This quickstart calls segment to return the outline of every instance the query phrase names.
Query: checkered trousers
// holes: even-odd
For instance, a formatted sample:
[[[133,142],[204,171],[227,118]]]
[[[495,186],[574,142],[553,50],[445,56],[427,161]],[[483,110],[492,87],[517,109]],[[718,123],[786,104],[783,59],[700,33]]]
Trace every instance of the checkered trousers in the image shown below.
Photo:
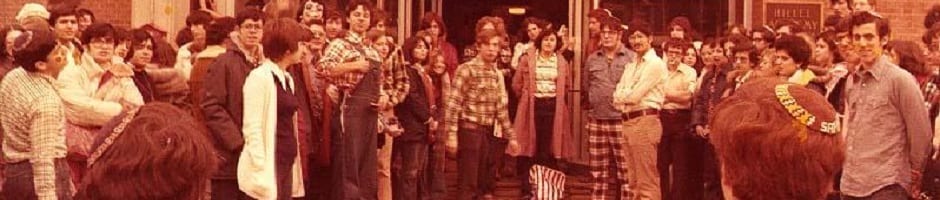
[[[589,163],[593,179],[591,199],[598,200],[615,199],[619,195],[621,199],[628,199],[629,195],[626,176],[626,157],[623,152],[625,141],[622,135],[622,120],[600,120],[589,118],[587,125],[587,130],[589,142]]]

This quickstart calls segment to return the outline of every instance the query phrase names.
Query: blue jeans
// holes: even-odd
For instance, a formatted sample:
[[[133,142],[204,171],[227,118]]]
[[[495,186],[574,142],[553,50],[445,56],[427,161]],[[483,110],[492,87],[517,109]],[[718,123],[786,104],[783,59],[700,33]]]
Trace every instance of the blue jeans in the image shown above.
[[[393,195],[395,200],[417,200],[423,198],[425,194],[419,194],[419,180],[425,175],[425,163],[428,158],[428,144],[423,140],[419,141],[395,141],[392,152],[392,181]]]

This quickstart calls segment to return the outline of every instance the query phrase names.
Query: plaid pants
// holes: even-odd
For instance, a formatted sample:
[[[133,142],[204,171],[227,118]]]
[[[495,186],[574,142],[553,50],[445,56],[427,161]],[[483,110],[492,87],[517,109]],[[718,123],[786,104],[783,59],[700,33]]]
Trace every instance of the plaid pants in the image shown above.
[[[619,119],[611,120],[600,120],[589,118],[586,126],[589,139],[589,162],[593,179],[591,195],[591,199],[596,200],[617,199],[616,196],[620,195],[620,199],[628,199],[630,194],[628,189],[626,176],[627,168],[626,157],[623,153],[625,141],[621,134],[623,122]]]

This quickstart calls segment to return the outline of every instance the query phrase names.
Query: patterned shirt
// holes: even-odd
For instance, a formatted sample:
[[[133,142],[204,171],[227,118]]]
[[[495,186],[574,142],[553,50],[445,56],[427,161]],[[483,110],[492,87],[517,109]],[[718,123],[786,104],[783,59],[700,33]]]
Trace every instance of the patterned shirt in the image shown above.
[[[362,37],[353,32],[349,32],[345,38],[333,40],[326,49],[320,61],[319,66],[321,70],[328,72],[339,65],[345,63],[370,59],[371,60],[380,60],[377,52],[373,49],[362,43]],[[334,74],[328,80],[341,89],[348,91],[354,88],[365,74],[364,72],[349,72],[342,74]]]
[[[479,57],[459,66],[456,72],[454,79],[453,86],[446,99],[446,108],[444,122],[447,135],[455,135],[458,130],[460,121],[464,121],[486,126],[493,125],[497,125],[504,131],[501,133],[493,133],[498,137],[503,137],[511,140],[515,138],[508,112],[508,95],[502,80],[503,78],[499,71],[494,64],[486,64]]]
[[[389,97],[388,105],[383,106],[386,108],[391,108],[403,101],[410,90],[409,79],[404,61],[402,61],[399,53],[396,53],[383,63],[382,70],[382,78],[383,82],[381,94]]]
[[[39,199],[56,199],[55,172],[54,159],[66,157],[66,144],[64,132],[65,118],[64,106],[55,89],[55,80],[51,77],[43,74],[27,72],[21,68],[16,68],[9,73],[0,85],[0,115],[4,131],[2,147],[5,163],[31,162],[33,169],[35,190]]]
[[[552,54],[549,58],[544,58],[540,55],[536,55],[535,81],[536,87],[534,96],[540,98],[548,98],[556,96],[556,80],[558,76],[558,62],[556,54]]]

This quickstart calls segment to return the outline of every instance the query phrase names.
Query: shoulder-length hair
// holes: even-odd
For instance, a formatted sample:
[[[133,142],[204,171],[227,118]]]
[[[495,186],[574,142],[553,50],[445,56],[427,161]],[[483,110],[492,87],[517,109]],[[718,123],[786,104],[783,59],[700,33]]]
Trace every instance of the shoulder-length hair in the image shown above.
[[[423,39],[419,37],[413,37],[404,41],[404,43],[402,47],[404,60],[411,64],[418,63],[424,66],[428,66],[427,65],[431,59],[431,46]],[[416,62],[416,59],[414,55],[415,50],[419,44],[424,44],[428,52],[426,57],[422,60]]]

